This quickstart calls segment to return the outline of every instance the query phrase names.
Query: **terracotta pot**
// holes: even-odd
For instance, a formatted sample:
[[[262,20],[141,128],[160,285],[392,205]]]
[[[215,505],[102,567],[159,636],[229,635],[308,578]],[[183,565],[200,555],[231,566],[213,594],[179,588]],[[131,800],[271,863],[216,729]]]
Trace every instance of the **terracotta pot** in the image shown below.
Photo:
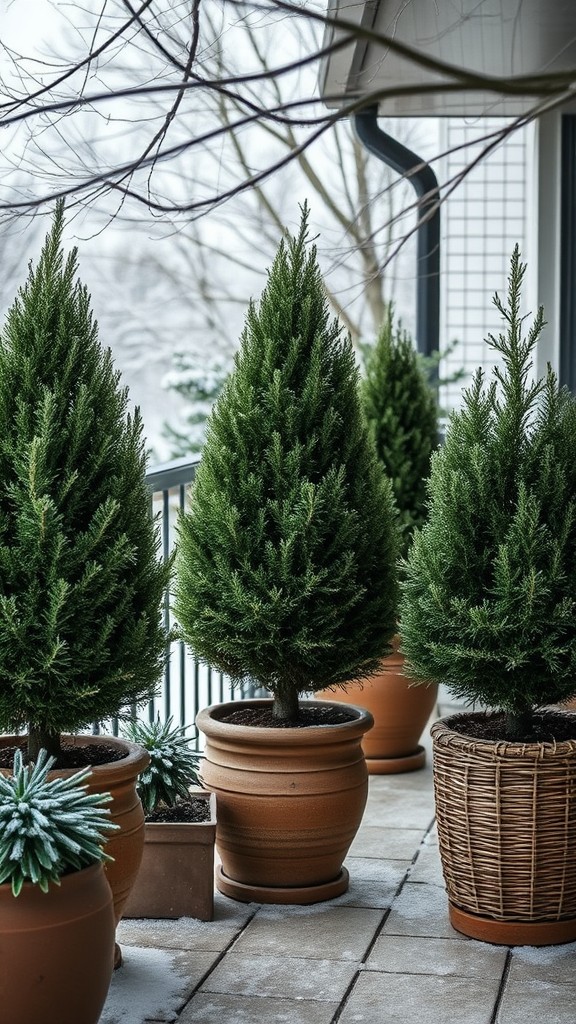
[[[437,702],[438,684],[414,685],[403,673],[404,658],[399,649],[399,638],[395,637],[393,642],[394,652],[383,661],[383,671],[362,682],[349,684],[345,690],[323,690],[316,693],[317,698],[331,700],[363,707],[371,713],[374,719],[374,728],[364,736],[362,743],[369,774],[395,774],[413,771],[424,767],[426,759],[426,751],[419,741]]]
[[[9,884],[0,885],[0,956],[3,964],[0,973],[0,1018],[10,1024],[97,1024],[106,999],[113,969],[115,922],[111,891],[101,863],[63,877],[60,886],[50,886],[48,893],[27,882],[16,899]]]
[[[451,923],[455,929],[472,938],[496,944],[538,946],[576,941],[576,770],[576,714],[573,718],[575,740],[553,743],[516,743],[481,741],[463,733],[462,719],[474,720],[482,715],[471,713],[440,720],[432,725],[434,782],[440,854],[449,899]],[[458,732],[450,723],[458,721]]]
[[[129,893],[136,879],[141,862],[144,843],[144,814],[136,789],[138,775],[149,763],[149,754],[139,746],[126,740],[110,736],[79,735],[63,736],[63,742],[72,745],[80,745],[104,743],[117,747],[126,752],[126,756],[119,760],[92,767],[92,774],[87,782],[88,793],[111,793],[113,800],[109,805],[112,820],[121,829],[112,833],[105,850],[114,860],[106,865],[105,870],[112,891],[116,924],[120,921]],[[0,747],[13,746],[23,741],[23,736],[2,736],[0,740]],[[66,769],[50,772],[49,777],[69,776],[79,769]],[[116,967],[122,962],[118,946],[116,952]]]
[[[143,858],[137,878],[124,909],[124,918],[178,918],[184,916],[206,921],[212,920],[214,911],[214,850],[216,827],[216,797],[205,790],[192,790],[193,797],[206,797],[210,806],[210,821],[195,823],[146,823]]]
[[[215,705],[199,712],[195,722],[206,737],[205,757],[202,763],[202,783],[217,794],[218,812],[216,843],[222,862],[217,871],[217,887],[221,892],[240,901],[285,904],[309,904],[332,898],[346,891],[349,876],[342,864],[360,823],[367,798],[368,776],[361,744],[362,735],[372,726],[372,716],[364,708],[350,707],[353,718],[344,724],[299,728],[252,727],[224,722],[226,714],[240,707],[270,707],[271,700],[249,700]]]

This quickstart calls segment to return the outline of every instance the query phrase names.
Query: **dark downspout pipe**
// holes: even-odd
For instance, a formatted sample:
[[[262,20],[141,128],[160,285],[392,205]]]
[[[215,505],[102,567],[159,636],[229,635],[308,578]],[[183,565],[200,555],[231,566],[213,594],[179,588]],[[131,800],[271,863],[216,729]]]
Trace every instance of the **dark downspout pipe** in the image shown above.
[[[400,174],[407,178],[415,189],[418,199],[417,260],[417,302],[416,339],[418,348],[423,354],[429,355],[439,349],[440,287],[440,210],[438,201],[439,193],[437,178],[433,170],[425,161],[382,130],[378,125],[378,106],[371,106],[356,114],[354,119],[356,135],[366,149]]]

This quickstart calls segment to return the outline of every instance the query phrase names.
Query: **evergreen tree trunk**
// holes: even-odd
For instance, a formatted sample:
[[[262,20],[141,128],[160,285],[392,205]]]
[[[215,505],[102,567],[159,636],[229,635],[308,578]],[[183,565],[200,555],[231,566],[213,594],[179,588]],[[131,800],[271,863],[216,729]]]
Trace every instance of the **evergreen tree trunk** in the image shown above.
[[[34,727],[30,725],[28,733],[28,760],[36,762],[40,750],[45,748],[48,754],[57,758],[61,753],[61,747],[60,734],[57,732]]]
[[[292,688],[281,688],[274,692],[273,707],[273,717],[280,720],[287,721],[295,721],[298,719],[299,711],[298,692]]]
[[[533,710],[529,707],[513,712],[508,712],[506,716],[506,735],[507,739],[513,742],[522,742],[527,740],[533,732]]]

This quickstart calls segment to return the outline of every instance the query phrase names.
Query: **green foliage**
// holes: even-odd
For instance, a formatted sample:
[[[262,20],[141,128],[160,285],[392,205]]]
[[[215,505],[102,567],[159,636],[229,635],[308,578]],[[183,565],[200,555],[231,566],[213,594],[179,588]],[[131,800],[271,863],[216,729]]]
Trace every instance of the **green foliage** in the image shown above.
[[[448,359],[456,349],[459,343],[457,339],[453,339],[441,349],[434,351],[427,355],[418,352],[417,357],[429,384],[436,394],[441,387],[461,381],[466,375],[466,368],[462,364],[448,373],[440,373],[442,361]],[[440,416],[447,415],[443,409],[439,407],[438,411]]]
[[[304,207],[299,234],[281,242],[258,307],[251,303],[235,366],[212,413],[202,458],[187,511],[180,519],[175,610],[184,637],[201,659],[239,681],[252,677],[274,694],[274,714],[289,720],[298,716],[298,694],[371,675],[387,652],[395,626],[397,530],[391,490],[376,457],[360,407],[357,369],[351,342],[330,318],[314,247],[307,244],[307,211]]]
[[[106,840],[105,833],[119,827],[108,819],[109,811],[102,806],[112,800],[110,794],[86,794],[87,786],[83,784],[91,773],[89,767],[68,777],[48,779],[48,773],[55,761],[42,749],[35,764],[31,767],[23,764],[21,752],[16,750],[12,777],[0,776],[0,884],[10,881],[14,896],[19,896],[24,882],[31,882],[47,893],[50,882],[58,884],[62,875],[79,870],[97,862],[112,859],[101,849]]]
[[[43,745],[56,754],[61,731],[77,731],[91,722],[122,713],[126,705],[146,702],[154,690],[163,665],[166,638],[159,612],[169,570],[159,561],[157,531],[150,517],[140,414],[127,412],[127,391],[121,388],[109,350],[101,348],[86,289],[76,279],[76,250],[65,258],[61,247],[63,208],[60,203],[37,265],[11,307],[0,340],[0,731],[29,728],[32,755]]]
[[[496,296],[494,301],[504,320],[505,332],[487,342],[504,360],[488,386],[480,369],[465,396],[462,410],[451,415],[444,447],[432,457],[429,521],[416,536],[405,567],[401,613],[402,645],[416,677],[445,682],[457,697],[506,711],[512,732],[540,706],[570,698],[576,691],[576,628],[575,605],[576,536],[576,402],[570,394],[559,387],[551,368],[544,379],[531,380],[532,355],[544,322],[541,309],[525,337],[520,312],[521,286],[525,271],[516,248],[512,259],[507,306]]]
[[[200,755],[191,750],[184,728],[174,727],[172,717],[163,723],[159,719],[153,723],[146,723],[139,721],[129,722],[124,729],[125,737],[147,750],[150,756],[150,764],[139,776],[137,788],[145,814],[150,814],[156,810],[159,805],[173,806],[180,800],[189,799],[189,786],[198,785],[198,767]]]
[[[394,326],[393,311],[389,306],[387,317],[381,329],[375,345],[365,350],[365,375],[361,382],[361,399],[378,456],[391,483],[399,514],[399,524],[402,532],[401,553],[406,555],[414,528],[422,525],[425,519],[426,484],[429,473],[431,454],[438,444],[438,413],[434,393],[428,382],[421,360],[409,335],[398,325]]]

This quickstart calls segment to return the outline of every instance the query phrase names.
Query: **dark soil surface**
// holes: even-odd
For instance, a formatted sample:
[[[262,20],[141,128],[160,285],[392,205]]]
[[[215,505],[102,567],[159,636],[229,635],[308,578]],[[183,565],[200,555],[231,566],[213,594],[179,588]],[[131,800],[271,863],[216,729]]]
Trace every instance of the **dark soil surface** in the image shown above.
[[[187,801],[182,801],[171,807],[163,807],[146,816],[146,822],[155,823],[161,822],[166,823],[177,823],[204,822],[210,820],[210,814],[209,799],[205,797],[194,797]]]
[[[467,714],[451,716],[449,723],[450,727],[459,732],[477,739],[489,741],[501,741],[527,743],[548,742],[562,742],[568,740],[576,740],[576,714],[559,713],[552,711],[537,713],[533,717],[533,729],[520,739],[511,737],[506,730],[506,717],[503,713]]]
[[[354,720],[356,716],[346,709],[333,706],[314,706],[308,705],[300,708],[299,717],[295,720],[280,720],[273,717],[271,707],[239,707],[226,715],[218,716],[218,720],[233,724],[271,728],[302,728],[341,724]]]
[[[101,765],[124,759],[127,755],[111,744],[107,744],[104,738],[100,743],[87,745],[63,745],[61,754],[53,767],[57,769],[81,769],[88,766]],[[10,769],[13,767],[14,753],[17,747],[10,747],[0,748],[0,768],[6,768]],[[25,759],[27,749],[26,740],[23,740],[20,746]]]

